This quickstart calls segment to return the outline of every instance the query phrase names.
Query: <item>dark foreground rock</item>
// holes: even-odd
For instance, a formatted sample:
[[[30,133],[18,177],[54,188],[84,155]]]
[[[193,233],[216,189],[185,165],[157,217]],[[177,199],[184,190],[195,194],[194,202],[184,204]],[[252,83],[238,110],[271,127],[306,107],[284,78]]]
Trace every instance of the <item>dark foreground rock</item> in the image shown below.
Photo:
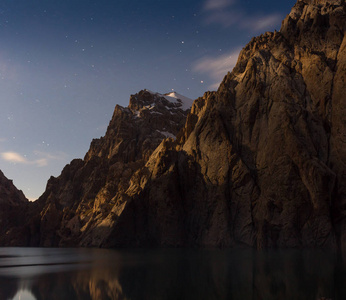
[[[0,246],[9,245],[18,245],[22,246],[27,245],[27,239],[22,236],[24,231],[22,219],[25,214],[25,210],[28,206],[28,201],[25,197],[22,191],[18,190],[13,184],[12,180],[9,180],[0,170]],[[17,230],[19,232],[14,234]]]

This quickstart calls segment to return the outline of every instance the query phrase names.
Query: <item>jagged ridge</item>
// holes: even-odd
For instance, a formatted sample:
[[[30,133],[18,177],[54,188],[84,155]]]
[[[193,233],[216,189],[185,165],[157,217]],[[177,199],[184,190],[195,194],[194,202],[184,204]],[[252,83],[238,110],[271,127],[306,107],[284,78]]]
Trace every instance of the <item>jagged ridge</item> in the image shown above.
[[[75,160],[66,166],[59,177],[50,179],[45,192],[38,200],[40,208],[36,215],[40,233],[39,241],[33,241],[33,245],[38,242],[40,246],[99,246],[108,236],[114,225],[124,209],[133,192],[130,188],[132,178],[136,172],[142,168],[154,150],[165,137],[174,137],[184,124],[189,109],[185,105],[189,98],[177,99],[177,94],[172,94],[173,97],[144,90],[131,96],[129,106],[125,108],[117,105],[104,137],[92,141],[90,148],[84,159]]]
[[[183,131],[176,143],[164,142],[156,149],[146,165],[147,183],[137,197],[133,199],[132,209],[126,214],[105,245],[114,247],[123,243],[133,244],[134,240],[144,244],[148,240],[155,244],[177,246],[195,245],[206,246],[231,246],[242,244],[257,247],[345,247],[345,144],[345,104],[342,92],[345,88],[345,42],[344,35],[346,23],[344,2],[314,1],[310,3],[299,1],[284,21],[280,32],[268,33],[253,39],[243,50],[233,71],[226,76],[216,93],[208,93],[195,101]],[[127,239],[123,234],[126,230],[130,233]]]
[[[0,172],[0,208],[1,206],[0,215],[0,245],[26,245],[27,240],[21,240],[21,235],[12,236],[12,235],[20,224],[21,219],[25,213],[25,208],[28,207],[28,201],[25,197],[22,191],[18,190],[14,185],[12,181],[5,177],[1,170]],[[24,228],[20,228],[20,232],[21,230]]]
[[[46,191],[32,210],[30,243],[44,246],[71,245],[113,247],[154,245],[163,246],[225,246],[246,245],[259,248],[268,247],[325,247],[344,250],[346,246],[346,146],[345,78],[346,74],[346,12],[345,1],[298,1],[284,21],[280,32],[268,33],[253,39],[241,52],[236,67],[226,75],[217,92],[209,92],[195,101],[185,123],[186,112],[180,108],[182,104],[168,101],[167,96],[144,91],[131,97],[129,108],[116,107],[105,137],[93,141],[84,160],[75,160],[63,170],[61,176],[49,180]],[[176,136],[176,140],[164,139],[169,134]]]

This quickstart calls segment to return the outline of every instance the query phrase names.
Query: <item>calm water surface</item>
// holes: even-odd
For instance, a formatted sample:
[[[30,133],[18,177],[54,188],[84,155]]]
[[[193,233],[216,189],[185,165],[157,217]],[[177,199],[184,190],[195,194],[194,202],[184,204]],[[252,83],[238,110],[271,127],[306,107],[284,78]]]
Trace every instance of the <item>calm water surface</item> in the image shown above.
[[[315,300],[321,298],[346,300],[346,265],[334,255],[320,251],[297,251],[291,250],[258,252],[250,249],[226,250],[140,249],[134,250],[74,249],[10,248],[0,248],[0,299],[30,300],[51,299],[81,299],[85,300],[122,299],[190,299],[202,299],[265,300],[290,299]]]

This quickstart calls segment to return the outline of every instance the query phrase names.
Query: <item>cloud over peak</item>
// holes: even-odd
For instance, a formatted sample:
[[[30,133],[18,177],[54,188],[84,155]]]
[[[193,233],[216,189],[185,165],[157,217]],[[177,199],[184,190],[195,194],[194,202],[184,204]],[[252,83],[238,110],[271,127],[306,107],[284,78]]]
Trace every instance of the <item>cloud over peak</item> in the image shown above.
[[[52,160],[58,160],[63,159],[67,156],[63,153],[59,153],[61,154],[54,155],[47,153],[36,151],[34,153],[35,155],[41,157],[35,160],[29,160],[27,157],[20,154],[16,152],[10,151],[8,152],[4,152],[0,153],[1,158],[5,161],[15,164],[32,165],[36,166],[37,167],[43,167],[48,166],[49,162]]]
[[[1,155],[2,159],[8,162],[10,162],[16,164],[35,165],[39,167],[47,166],[48,164],[48,160],[44,158],[36,160],[31,161],[29,160],[24,156],[23,156],[16,152],[2,152]]]
[[[261,14],[246,14],[243,10],[239,8],[235,0],[206,0],[204,4],[205,16],[205,24],[209,25],[212,24],[217,24],[222,26],[226,28],[234,26],[240,29],[244,29],[254,33],[266,30],[273,30],[275,26],[281,23],[282,17],[279,13]]]
[[[217,57],[209,57],[211,56],[204,57],[194,63],[192,67],[194,71],[199,73],[208,75],[213,82],[214,82],[209,88],[214,90],[217,89],[224,76],[230,71],[232,70],[236,63],[241,49],[240,48],[234,50],[230,52]]]
[[[247,28],[256,32],[259,31],[263,31],[269,28],[274,27],[275,24],[280,24],[282,17],[280,14],[269,14],[271,15],[261,16],[257,16],[257,17],[253,19],[249,19],[245,22],[241,23],[243,28]]]
[[[5,153],[1,153],[1,156],[4,160],[15,163],[27,163],[27,159],[19,154],[15,152],[3,152]]]

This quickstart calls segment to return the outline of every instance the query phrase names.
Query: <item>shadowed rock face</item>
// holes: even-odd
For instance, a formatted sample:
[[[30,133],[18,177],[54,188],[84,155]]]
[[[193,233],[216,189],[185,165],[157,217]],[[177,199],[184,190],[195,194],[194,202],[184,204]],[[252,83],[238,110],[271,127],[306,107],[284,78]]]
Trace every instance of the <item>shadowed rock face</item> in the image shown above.
[[[181,101],[147,91],[143,91],[131,97],[129,106],[125,109],[117,105],[105,136],[92,142],[90,149],[83,160],[75,160],[65,167],[60,176],[49,180],[46,191],[37,202],[32,212],[35,224],[30,243],[45,246],[99,246],[104,247],[127,246],[219,246],[230,247],[241,244],[259,248],[272,247],[321,247],[346,249],[346,99],[344,94],[346,89],[346,6],[344,1],[300,0],[285,19],[279,32],[265,34],[252,39],[240,54],[236,67],[226,75],[217,92],[209,92],[195,101],[188,116]]]
[[[12,236],[11,233],[19,229],[19,232],[22,232],[21,219],[25,213],[25,209],[28,205],[28,201],[25,197],[22,191],[19,191],[13,184],[12,180],[7,179],[4,174],[0,170],[0,246],[5,245],[26,245],[27,243],[26,238],[22,239],[23,237],[21,233],[16,236]]]
[[[0,171],[0,205],[6,205],[4,204],[10,205],[17,206],[24,203],[27,203],[28,201],[25,197],[22,191],[19,191],[13,184],[12,180],[7,179],[4,174]]]

